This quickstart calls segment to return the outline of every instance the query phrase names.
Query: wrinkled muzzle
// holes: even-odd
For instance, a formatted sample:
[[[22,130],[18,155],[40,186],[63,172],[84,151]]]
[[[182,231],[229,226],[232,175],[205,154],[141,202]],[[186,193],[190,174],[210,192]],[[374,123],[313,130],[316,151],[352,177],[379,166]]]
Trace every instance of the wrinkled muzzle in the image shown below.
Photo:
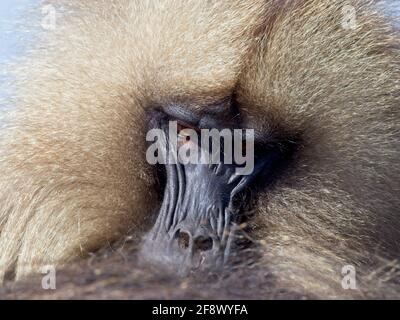
[[[185,166],[178,164],[167,166],[167,183],[163,202],[155,225],[146,237],[142,250],[142,254],[167,266],[184,273],[191,269],[217,267],[225,262],[229,255],[234,237],[235,214],[231,208],[232,195],[239,184],[231,181],[233,168],[222,165],[209,166],[205,165],[191,165]]]
[[[163,201],[155,225],[145,237],[139,255],[146,260],[170,270],[184,275],[192,270],[219,268],[227,261],[234,246],[239,212],[233,205],[234,198],[250,181],[251,176],[237,175],[235,170],[236,166],[232,164],[183,164],[178,161],[178,163],[165,165],[166,177],[166,182]],[[200,148],[200,153],[205,151]]]

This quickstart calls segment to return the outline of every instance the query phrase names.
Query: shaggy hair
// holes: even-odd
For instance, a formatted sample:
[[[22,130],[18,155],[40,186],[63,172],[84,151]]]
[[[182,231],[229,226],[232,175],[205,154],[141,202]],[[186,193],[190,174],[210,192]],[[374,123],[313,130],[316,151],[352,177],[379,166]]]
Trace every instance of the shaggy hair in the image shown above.
[[[400,232],[400,163],[400,35],[372,0],[254,0],[242,1],[154,0],[150,1],[122,0],[75,1],[49,0],[62,15],[55,30],[42,34],[40,43],[34,46],[15,69],[16,91],[12,101],[15,107],[2,113],[4,125],[0,133],[0,278],[20,279],[47,264],[65,265],[128,235],[140,241],[141,234],[151,226],[152,217],[160,202],[158,183],[154,170],[145,160],[146,111],[150,106],[181,102],[201,107],[233,95],[247,126],[268,134],[278,141],[294,141],[295,151],[277,179],[256,196],[247,236],[259,244],[260,257],[257,265],[272,275],[274,290],[285,289],[324,298],[349,297],[396,297],[400,292],[397,282]],[[357,271],[358,290],[343,290],[341,269],[346,265],[354,265]],[[356,28],[344,28],[344,5],[354,6],[356,15]]]

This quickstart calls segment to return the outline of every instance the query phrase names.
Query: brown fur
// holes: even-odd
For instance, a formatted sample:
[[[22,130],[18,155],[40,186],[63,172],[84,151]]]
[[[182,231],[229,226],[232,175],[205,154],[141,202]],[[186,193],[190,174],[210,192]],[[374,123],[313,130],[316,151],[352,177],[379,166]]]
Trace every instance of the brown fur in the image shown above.
[[[144,113],[149,106],[179,101],[198,106],[216,102],[234,93],[248,128],[267,131],[278,139],[295,139],[299,146],[292,160],[277,182],[262,193],[254,212],[251,237],[263,245],[261,263],[274,277],[274,286],[321,297],[367,297],[398,296],[400,289],[395,283],[398,270],[393,262],[399,255],[400,225],[398,214],[400,207],[399,186],[400,132],[399,98],[400,80],[399,35],[392,30],[389,20],[375,10],[375,1],[310,0],[306,1],[198,1],[158,0],[152,1],[97,1],[53,1],[71,10],[52,33],[44,35],[40,46],[32,50],[16,71],[18,91],[15,97],[16,108],[4,115],[5,126],[0,137],[0,276],[21,278],[47,263],[64,264],[130,234],[138,238],[149,225],[149,218],[157,207],[158,199],[154,172],[144,159],[146,127]],[[346,291],[341,288],[341,268],[349,263],[358,269],[359,291]],[[342,6],[350,3],[356,7],[358,25],[354,31],[341,28]]]

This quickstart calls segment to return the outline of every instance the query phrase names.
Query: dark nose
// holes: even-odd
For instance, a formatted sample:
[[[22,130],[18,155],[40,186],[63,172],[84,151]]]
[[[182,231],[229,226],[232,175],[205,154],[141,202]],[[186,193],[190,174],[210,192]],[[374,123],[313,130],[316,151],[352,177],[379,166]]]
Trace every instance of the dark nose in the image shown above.
[[[184,223],[182,225],[178,225],[173,237],[169,241],[167,252],[168,256],[174,257],[173,266],[174,264],[174,269],[180,271],[180,273],[186,273],[191,270],[208,269],[218,266],[223,261],[217,261],[222,257],[221,252],[221,243],[218,236],[211,230],[207,228],[193,224],[188,225]]]
[[[192,236],[189,232],[185,231],[178,230],[176,234],[175,239],[178,243],[178,247],[183,250],[188,250],[193,252],[194,254],[211,250],[214,246],[214,242],[212,238],[209,236],[202,236],[202,235],[195,237]]]
[[[146,237],[140,252],[142,258],[157,264],[162,265],[171,271],[186,275],[192,271],[204,270],[208,270],[220,267],[223,263],[224,254],[226,247],[220,240],[217,234],[211,230],[191,224],[192,228],[185,225],[178,225],[174,231],[168,233],[160,232],[152,233]]]

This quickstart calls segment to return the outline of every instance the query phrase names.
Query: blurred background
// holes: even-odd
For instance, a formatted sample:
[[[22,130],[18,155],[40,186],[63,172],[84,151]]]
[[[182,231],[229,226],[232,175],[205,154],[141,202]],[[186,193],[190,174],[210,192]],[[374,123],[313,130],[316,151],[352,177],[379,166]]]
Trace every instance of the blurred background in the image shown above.
[[[27,31],[22,31],[19,26],[19,22],[21,18],[27,11],[32,4],[37,3],[38,0],[0,0],[0,64],[8,60],[15,55],[21,52],[23,48],[23,39]]]
[[[30,34],[32,30],[24,30],[20,25],[21,17],[27,14],[31,5],[38,3],[39,0],[0,0],[0,99],[6,97],[6,91],[4,87],[4,82],[6,79],[6,72],[5,63],[23,53],[27,39],[32,38]]]

